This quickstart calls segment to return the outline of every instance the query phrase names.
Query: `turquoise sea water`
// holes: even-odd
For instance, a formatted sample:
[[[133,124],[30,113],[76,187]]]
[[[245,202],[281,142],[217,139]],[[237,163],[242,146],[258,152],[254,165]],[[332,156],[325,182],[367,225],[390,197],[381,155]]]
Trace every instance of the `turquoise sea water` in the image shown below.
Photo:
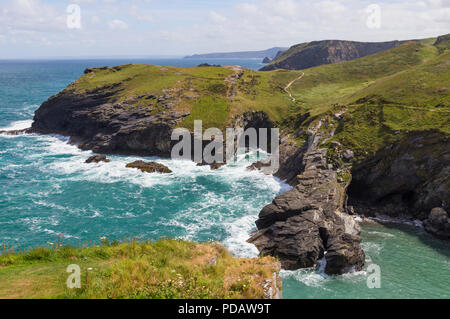
[[[289,189],[287,185],[271,177],[255,172],[246,171],[247,162],[243,160],[214,172],[207,167],[198,167],[191,162],[156,159],[175,171],[169,175],[152,175],[125,168],[125,164],[137,157],[111,156],[111,163],[83,164],[92,152],[81,151],[68,143],[66,137],[32,135],[10,136],[1,135],[0,143],[0,243],[24,247],[47,246],[63,233],[65,244],[77,245],[81,241],[98,241],[99,236],[118,239],[134,237],[145,239],[157,239],[161,237],[181,237],[195,241],[220,240],[237,256],[257,256],[255,246],[246,243],[259,211],[278,194]],[[328,277],[316,270],[302,270],[294,272],[283,272],[283,297],[288,298],[364,298],[431,297],[435,298],[450,297],[450,246],[433,238],[412,226],[391,227],[370,225],[364,227],[363,236],[368,265],[374,263],[381,267],[381,289],[369,289],[366,284],[367,270],[339,277]],[[203,62],[225,65],[237,64],[254,69],[261,68],[260,60],[239,60],[129,59],[125,60],[44,61],[0,61],[0,129],[16,129],[29,127],[34,113],[41,103],[80,76],[86,67],[132,63],[145,63],[180,66],[194,66]]]

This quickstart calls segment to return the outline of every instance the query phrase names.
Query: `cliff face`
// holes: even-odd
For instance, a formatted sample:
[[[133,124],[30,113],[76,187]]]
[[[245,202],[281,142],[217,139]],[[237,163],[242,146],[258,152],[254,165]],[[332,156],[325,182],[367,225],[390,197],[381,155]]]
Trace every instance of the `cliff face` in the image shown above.
[[[71,137],[71,142],[78,144],[81,149],[92,150],[99,153],[107,153],[130,154],[149,156],[155,155],[170,156],[170,136],[172,129],[183,116],[182,114],[166,111],[153,114],[133,108],[132,105],[136,103],[136,99],[132,98],[123,101],[111,102],[109,98],[119,90],[108,86],[97,89],[80,94],[69,91],[64,91],[47,100],[35,113],[34,121],[31,130],[38,133],[55,133]],[[149,96],[143,98],[155,100],[166,100],[164,96]]]
[[[357,212],[361,214],[372,215],[376,213],[383,213],[390,216],[410,215],[422,220],[427,219],[433,208],[442,208],[446,211],[450,211],[450,149],[449,136],[436,131],[411,132],[395,145],[389,145],[374,156],[355,166],[352,171],[353,181],[349,189],[350,204],[354,204]]]
[[[373,43],[333,40],[327,40],[300,44],[292,47],[279,56],[269,64],[261,69],[261,71],[268,71],[278,69],[298,70],[326,64],[332,64],[351,60],[394,48],[403,42],[398,41]]]
[[[360,245],[360,229],[353,217],[345,213],[346,191],[349,184],[347,180],[340,177],[347,168],[328,163],[327,155],[328,150],[319,146],[324,140],[331,138],[334,133],[323,131],[325,120],[321,120],[317,123],[313,123],[308,131],[308,138],[303,147],[296,147],[287,143],[283,143],[280,149],[282,169],[279,173],[283,174],[287,166],[295,178],[287,178],[295,186],[292,190],[276,197],[272,203],[263,208],[256,223],[258,229],[249,240],[259,249],[262,255],[270,255],[278,257],[284,269],[292,270],[316,266],[323,257],[326,261],[325,270],[326,274],[341,274],[354,270],[361,270],[365,261],[365,255]],[[292,166],[296,161],[301,166]]]
[[[314,266],[324,256],[327,262],[326,273],[335,274],[362,268],[365,256],[360,246],[359,230],[351,215],[359,214],[371,216],[380,212],[395,216],[405,214],[426,221],[427,230],[445,238],[450,230],[447,214],[449,199],[449,165],[448,148],[450,91],[446,85],[450,71],[448,43],[444,38],[438,41],[439,48],[417,42],[410,42],[393,49],[357,60],[300,71],[277,70],[270,72],[260,72],[234,67],[182,68],[134,65],[90,70],[72,85],[43,104],[35,115],[32,131],[40,133],[56,133],[68,136],[82,148],[104,153],[169,156],[171,148],[170,135],[176,126],[192,129],[194,120],[203,120],[204,128],[215,127],[222,128],[235,126],[261,128],[282,127],[280,146],[280,170],[275,175],[294,186],[294,190],[279,196],[261,211],[257,224],[258,230],[250,239],[262,253],[277,256],[286,269]],[[317,58],[313,51],[323,52],[322,62],[331,63],[388,48],[380,44],[364,45],[347,41],[323,41],[301,45],[304,52],[311,50],[311,59]],[[252,168],[264,167],[264,163],[257,163]],[[285,88],[293,80],[295,85]]]

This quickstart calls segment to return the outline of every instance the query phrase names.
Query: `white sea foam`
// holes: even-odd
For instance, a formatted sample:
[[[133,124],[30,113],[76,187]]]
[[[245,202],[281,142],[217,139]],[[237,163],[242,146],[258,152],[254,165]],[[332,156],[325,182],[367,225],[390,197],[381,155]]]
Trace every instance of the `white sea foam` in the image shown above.
[[[33,122],[32,120],[21,120],[23,121],[18,121],[12,122],[9,126],[0,128],[1,131],[8,131],[21,130],[25,129],[30,128]]]
[[[168,174],[152,174],[144,173],[137,169],[126,168],[126,164],[142,158],[131,156],[109,156],[111,163],[85,164],[86,159],[92,156],[93,152],[80,150],[77,146],[69,144],[67,137],[55,135],[28,135],[38,142],[27,146],[31,150],[24,156],[32,162],[43,161],[37,166],[47,176],[51,176],[57,186],[60,181],[89,181],[107,184],[121,182],[128,182],[144,188],[150,188],[160,185],[170,185],[174,183],[180,183],[188,188],[186,192],[194,190],[201,192],[203,198],[185,211],[180,212],[167,219],[158,219],[155,223],[163,226],[181,227],[184,231],[184,238],[189,239],[197,238],[198,234],[213,229],[219,225],[225,228],[227,235],[223,242],[230,250],[234,254],[241,257],[254,257],[258,255],[258,251],[254,245],[246,243],[251,233],[256,228],[254,223],[261,207],[255,207],[255,200],[250,200],[243,195],[241,191],[243,180],[260,190],[262,194],[272,193],[274,198],[278,193],[289,191],[291,187],[272,176],[268,176],[256,171],[250,171],[245,168],[257,159],[254,153],[250,154],[250,160],[243,156],[239,156],[237,161],[213,171],[207,166],[198,166],[192,161],[155,158],[145,158],[144,160],[159,162],[169,167],[174,173]],[[205,185],[198,183],[197,179],[202,177],[211,178],[225,184],[233,195],[231,198],[223,193],[208,191]],[[27,222],[30,226],[32,231],[50,233],[52,230],[47,221],[32,220]],[[64,210],[62,206],[47,201],[41,196],[35,196],[33,200],[35,204],[59,211]],[[92,218],[101,218],[104,214],[91,207],[83,212],[72,209],[71,214],[80,214]],[[25,128],[31,126],[31,121],[11,125],[8,129],[16,129]],[[116,218],[135,218],[137,214],[127,211]],[[248,212],[245,216],[233,213],[233,207],[240,211]],[[140,196],[138,191],[136,199]]]
[[[328,276],[318,272],[313,269],[300,269],[294,271],[282,270],[280,273],[281,277],[284,279],[292,278],[310,287],[319,287],[323,285],[327,280]]]
[[[248,238],[250,237],[251,231],[255,229],[255,222],[257,218],[257,214],[253,215],[245,216],[236,220],[232,222],[227,225],[227,229],[229,236],[224,242],[224,244],[235,256],[248,258],[257,257],[259,253],[258,249],[252,244],[247,242]]]
[[[330,290],[325,286],[329,283],[336,281],[350,282],[354,283],[366,280],[367,276],[367,272],[363,270],[361,271],[351,271],[342,275],[338,276],[330,276],[324,273],[325,266],[324,261],[320,260],[318,264],[319,269],[312,268],[295,270],[295,271],[282,270],[280,274],[283,279],[287,279],[291,278],[309,287],[320,288],[324,290]]]
[[[368,234],[374,235],[385,238],[392,238],[396,236],[394,235],[389,233],[377,231],[369,231]]]
[[[412,226],[419,228],[423,228],[423,224],[420,220],[412,219],[412,218],[408,216],[392,217],[384,215],[378,214],[380,215],[376,215],[376,217],[370,217],[367,219],[372,220],[382,223],[401,224]]]

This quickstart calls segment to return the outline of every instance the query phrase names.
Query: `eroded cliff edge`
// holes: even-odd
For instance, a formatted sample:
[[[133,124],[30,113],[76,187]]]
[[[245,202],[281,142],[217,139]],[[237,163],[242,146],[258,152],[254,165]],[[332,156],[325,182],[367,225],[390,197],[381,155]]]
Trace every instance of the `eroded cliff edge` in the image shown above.
[[[286,95],[286,84],[301,77],[303,72],[279,70],[259,73],[237,67],[221,68],[183,68],[148,66],[125,66],[87,70],[83,77],[44,103],[36,113],[32,131],[39,133],[55,133],[71,136],[71,141],[82,148],[104,153],[169,156],[171,148],[170,135],[175,126],[190,127],[194,119],[202,119],[207,127],[281,127],[280,168],[276,175],[294,186],[293,190],[279,196],[261,212],[257,232],[251,239],[262,253],[277,256],[287,270],[314,266],[325,256],[327,273],[337,274],[363,267],[364,255],[360,246],[359,229],[353,218],[359,214],[370,216],[382,212],[397,215],[405,214],[423,220],[427,230],[445,239],[448,230],[449,177],[448,138],[448,88],[442,85],[449,76],[449,51],[417,43],[410,43],[358,60],[327,66],[328,83],[311,68],[291,89],[295,100]],[[341,83],[347,93],[356,80],[359,84],[338,103],[334,103],[337,95],[324,100],[329,92],[321,90],[330,82],[332,87]],[[379,73],[367,72],[367,65],[375,65]],[[337,73],[344,79],[334,79]],[[316,89],[319,94],[311,95]]]

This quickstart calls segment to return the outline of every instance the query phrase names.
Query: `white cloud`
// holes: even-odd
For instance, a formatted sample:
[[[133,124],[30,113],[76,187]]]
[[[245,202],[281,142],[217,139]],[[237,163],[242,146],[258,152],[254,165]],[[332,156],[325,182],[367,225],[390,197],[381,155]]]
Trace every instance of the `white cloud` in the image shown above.
[[[124,30],[128,29],[128,24],[121,20],[116,19],[108,22],[108,27],[112,30]]]
[[[221,23],[226,21],[228,19],[225,16],[221,15],[214,11],[211,11],[209,14],[210,19],[215,23]]]
[[[117,55],[160,54],[183,54],[219,51],[250,50],[262,49],[274,46],[288,46],[302,42],[325,39],[342,39],[366,41],[376,41],[430,37],[450,32],[450,0],[317,0],[313,2],[305,0],[244,0],[235,5],[219,6],[205,1],[201,9],[194,10],[188,6],[176,8],[156,1],[138,0],[129,1],[97,0],[71,0],[64,4],[41,0],[0,0],[0,58],[6,55],[29,54],[40,51],[44,55],[75,55],[79,54],[98,55],[110,54],[112,47]],[[82,30],[69,30],[66,25],[66,4],[75,2],[80,4],[82,11]],[[379,2],[381,7],[381,29],[368,29],[366,24],[367,14],[365,10],[368,5]]]
[[[134,18],[139,21],[149,22],[153,22],[154,20],[152,15],[150,12],[146,11],[143,10],[136,5],[132,5],[128,11],[128,15]]]

